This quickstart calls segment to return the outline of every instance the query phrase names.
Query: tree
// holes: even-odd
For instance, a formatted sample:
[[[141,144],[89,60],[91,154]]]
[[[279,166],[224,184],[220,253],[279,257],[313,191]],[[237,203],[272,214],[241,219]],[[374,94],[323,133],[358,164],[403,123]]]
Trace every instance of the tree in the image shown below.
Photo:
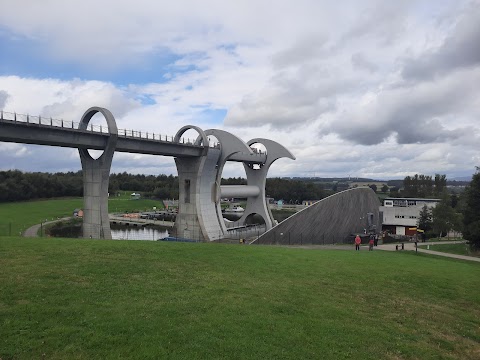
[[[463,212],[463,237],[470,242],[469,243],[473,249],[480,250],[480,168],[476,167],[476,172],[473,176],[469,186],[465,189],[465,206]]]
[[[387,193],[389,190],[389,188],[387,184],[384,184],[381,189],[381,190],[383,193]]]
[[[394,186],[389,189],[390,191],[390,197],[398,197],[400,196],[399,191],[399,187],[395,186]]]
[[[446,175],[436,174],[434,180],[429,176],[421,174],[417,174],[413,176],[408,176],[404,178],[403,183],[404,188],[402,192],[402,196],[407,197],[416,197],[421,198],[430,197],[434,195],[440,195],[446,187]]]
[[[456,208],[459,201],[457,194],[453,193],[452,193],[450,197],[451,203],[451,207],[455,209]]]
[[[445,191],[442,196],[442,200],[432,209],[432,224],[434,232],[440,236],[445,236],[448,232],[454,228],[458,218],[456,213],[450,205],[450,200],[447,193]]]
[[[446,179],[446,175],[435,174],[434,184],[435,188],[434,193],[437,195],[441,195],[446,187],[447,183]]]
[[[377,186],[374,184],[368,186],[376,193],[377,191]]]
[[[426,233],[432,230],[432,215],[430,210],[426,204],[425,204],[421,210],[419,214],[419,216],[417,224],[418,228],[422,230]]]

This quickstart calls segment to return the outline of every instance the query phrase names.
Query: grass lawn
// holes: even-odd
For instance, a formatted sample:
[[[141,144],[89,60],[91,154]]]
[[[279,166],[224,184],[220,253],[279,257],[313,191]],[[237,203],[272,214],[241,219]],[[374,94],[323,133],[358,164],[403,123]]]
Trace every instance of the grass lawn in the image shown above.
[[[164,209],[163,202],[159,200],[147,199],[139,199],[135,200],[128,198],[110,198],[109,201],[109,212],[112,213],[135,212],[152,211],[154,206],[158,210]]]
[[[465,243],[460,243],[456,244],[433,244],[429,245],[429,249],[435,251],[443,252],[462,255],[480,257],[480,252],[472,252],[469,245]]]
[[[59,199],[42,200],[22,202],[6,203],[0,203],[0,234],[5,235],[9,234],[11,229],[11,233],[15,235],[21,233],[31,226],[45,221],[46,219],[51,220],[59,217],[72,216],[73,210],[83,206],[83,198],[63,198]]]
[[[2,237],[0,244],[0,359],[113,359],[124,358],[147,359],[480,359],[480,264],[407,252],[309,250],[262,246],[127,241],[11,238]]]
[[[42,222],[42,221],[55,219],[59,217],[72,216],[74,208],[83,208],[83,198],[63,198],[61,199],[55,199],[8,203],[0,203],[0,235],[18,235],[31,226]],[[131,200],[129,197],[115,199],[117,198],[109,199],[109,212],[128,212],[150,210],[155,206],[159,209],[163,209],[163,205],[162,201],[147,199]]]

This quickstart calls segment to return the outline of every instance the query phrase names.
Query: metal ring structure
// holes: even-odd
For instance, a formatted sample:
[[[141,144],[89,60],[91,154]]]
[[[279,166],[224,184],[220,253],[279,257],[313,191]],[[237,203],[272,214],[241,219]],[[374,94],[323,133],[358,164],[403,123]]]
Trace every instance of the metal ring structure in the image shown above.
[[[221,153],[217,163],[216,177],[214,180],[213,178],[215,189],[214,195],[216,204],[216,209],[218,221],[224,233],[228,230],[227,229],[223,217],[220,200],[221,196],[221,176],[226,163],[231,156],[237,153],[242,153],[253,154],[252,150],[245,142],[235,135],[223,130],[215,129],[209,129],[204,131],[207,136],[214,136],[218,141],[220,145]]]
[[[88,125],[92,117],[97,113],[101,113],[104,117],[107,123],[109,135],[110,135],[103,153],[99,158],[95,159],[91,156],[87,149],[79,149],[81,155],[89,159],[94,160],[99,160],[105,157],[113,157],[118,137],[118,130],[115,119],[112,113],[107,109],[99,107],[90,107],[84,114],[81,119],[79,126],[79,130],[87,130]]]
[[[256,138],[246,142],[249,147],[255,144],[260,144],[265,147],[267,155],[265,162],[257,169],[252,164],[244,163],[244,167],[247,177],[247,184],[256,186],[261,190],[261,194],[256,197],[248,197],[246,208],[243,215],[238,222],[242,223],[246,223],[248,218],[253,214],[256,214],[260,216],[264,219],[266,228],[268,231],[274,224],[274,219],[270,209],[265,202],[265,197],[266,179],[270,166],[278,159],[285,157],[295,160],[295,156],[287,149],[283,145],[271,140],[260,138]]]
[[[282,145],[277,142],[267,139],[259,138],[255,138],[247,142],[247,145],[250,146],[254,144],[259,144],[263,145],[266,149],[267,153],[267,159],[266,163],[269,166],[278,159],[285,157],[294,160],[296,159],[294,155],[287,149]]]
[[[183,134],[187,131],[191,129],[194,130],[198,132],[199,136],[195,142],[194,145],[198,145],[199,146],[203,144],[203,146],[208,147],[209,145],[208,139],[204,131],[199,127],[192,125],[186,125],[181,128],[176,134],[174,138],[174,142],[179,143],[180,143],[180,139]]]

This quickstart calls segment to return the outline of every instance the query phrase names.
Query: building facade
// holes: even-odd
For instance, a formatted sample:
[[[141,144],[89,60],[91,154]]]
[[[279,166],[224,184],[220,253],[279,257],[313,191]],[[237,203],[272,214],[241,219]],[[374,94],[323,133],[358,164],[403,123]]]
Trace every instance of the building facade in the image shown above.
[[[385,198],[382,205],[379,210],[382,221],[382,230],[395,235],[404,235],[411,236],[417,234],[417,224],[420,212],[425,205],[430,209],[436,206],[440,201],[439,199],[406,198],[405,198]]]

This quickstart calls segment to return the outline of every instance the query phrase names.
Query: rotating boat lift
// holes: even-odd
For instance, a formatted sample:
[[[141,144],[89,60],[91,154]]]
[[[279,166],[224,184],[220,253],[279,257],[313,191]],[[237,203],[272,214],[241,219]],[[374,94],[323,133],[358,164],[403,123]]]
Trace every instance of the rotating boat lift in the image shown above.
[[[268,171],[273,162],[283,157],[295,159],[294,155],[280,144],[271,140],[258,138],[246,143],[236,136],[223,130],[211,129],[204,131],[197,127],[191,126],[185,126],[179,130],[175,137],[175,141],[179,141],[183,133],[190,129],[196,130],[199,134],[195,144],[207,144],[209,135],[215,137],[218,142],[218,146],[213,148],[207,146],[204,156],[197,158],[175,158],[179,180],[179,209],[175,225],[176,237],[189,239],[193,237],[205,241],[211,241],[230,237],[229,230],[224,220],[221,205],[221,198],[247,198],[247,203],[244,215],[235,223],[242,226],[247,226],[254,215],[262,217],[264,224],[264,231],[270,230],[274,225],[275,221],[266,202],[265,188]],[[221,185],[221,178],[223,169],[227,161],[243,162],[247,177],[247,185]],[[260,154],[252,145],[259,144],[264,146],[266,151]]]

